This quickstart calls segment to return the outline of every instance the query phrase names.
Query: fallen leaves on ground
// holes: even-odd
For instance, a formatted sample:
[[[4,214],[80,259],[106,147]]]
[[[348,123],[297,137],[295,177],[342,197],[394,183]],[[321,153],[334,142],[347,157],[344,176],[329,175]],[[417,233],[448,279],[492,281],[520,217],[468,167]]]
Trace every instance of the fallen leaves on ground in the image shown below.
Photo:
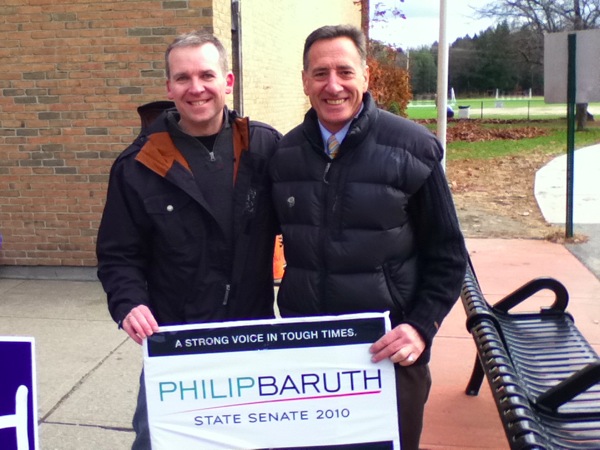
[[[515,140],[538,137],[547,134],[547,130],[545,129],[533,126],[528,126],[504,128],[488,128],[483,125],[486,123],[509,123],[506,121],[489,121],[483,122],[463,121],[461,120],[452,126],[447,128],[447,142],[461,141],[472,142],[496,140]]]
[[[536,201],[534,191],[535,173],[555,156],[542,153],[530,153],[525,156],[513,155],[483,160],[448,160],[447,165],[447,175],[463,230],[467,237],[529,238],[538,239],[546,239],[557,242],[564,233],[561,227],[551,225],[546,222]],[[460,120],[447,129],[447,142],[457,140],[471,142],[504,139],[511,139],[515,140],[540,136],[546,133],[545,129],[526,124],[519,127],[519,121],[486,121]],[[483,126],[490,122],[511,124],[515,127],[499,128],[490,128]]]

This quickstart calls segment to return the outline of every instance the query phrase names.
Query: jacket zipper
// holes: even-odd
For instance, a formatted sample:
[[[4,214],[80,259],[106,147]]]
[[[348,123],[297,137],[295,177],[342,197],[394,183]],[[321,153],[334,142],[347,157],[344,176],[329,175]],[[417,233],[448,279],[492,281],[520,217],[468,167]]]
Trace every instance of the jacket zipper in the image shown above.
[[[323,263],[320,279],[320,302],[322,310],[326,313],[328,312],[328,308],[326,296],[326,284],[328,277],[328,265],[326,257],[326,245],[329,221],[328,200],[328,191],[332,188],[329,184],[328,177],[332,162],[330,160],[326,165],[323,176],[323,181],[326,186],[325,186],[323,194],[323,204],[324,206],[322,214],[322,225],[320,228],[320,240],[321,260]]]
[[[225,287],[225,292],[223,301],[222,305],[225,306],[227,306],[229,298],[231,287],[231,285],[230,284],[226,284]]]
[[[323,176],[323,181],[325,184],[329,184],[328,179],[328,174],[331,166],[331,162],[328,162],[325,168]]]

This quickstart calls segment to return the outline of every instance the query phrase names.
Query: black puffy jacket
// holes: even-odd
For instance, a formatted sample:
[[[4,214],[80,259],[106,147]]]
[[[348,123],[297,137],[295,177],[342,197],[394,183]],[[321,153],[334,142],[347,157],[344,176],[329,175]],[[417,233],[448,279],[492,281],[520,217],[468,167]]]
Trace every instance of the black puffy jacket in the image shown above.
[[[99,230],[97,243],[98,275],[108,296],[109,311],[115,321],[120,322],[133,307],[143,304],[149,306],[160,325],[273,317],[273,290],[272,265],[276,223],[270,197],[268,162],[280,137],[279,133],[267,125],[237,117],[234,111],[225,111],[226,120],[216,142],[234,142],[236,180],[233,192],[233,254],[226,254],[223,233],[197,185],[187,162],[173,143],[168,131],[166,111],[155,120],[156,104],[140,108],[144,128],[136,141],[119,156],[111,169],[106,204]],[[161,101],[158,112],[171,104]]]
[[[314,109],[308,112],[303,123],[283,137],[271,162],[273,197],[281,228],[287,265],[278,296],[278,305],[283,316],[299,316],[379,311],[389,310],[393,326],[405,321],[416,327],[429,345],[441,322],[457,299],[465,269],[466,253],[450,193],[441,167],[442,147],[432,134],[420,125],[378,109],[366,93],[363,110],[354,121],[341,145],[337,159],[332,161],[325,153],[323,141]]]

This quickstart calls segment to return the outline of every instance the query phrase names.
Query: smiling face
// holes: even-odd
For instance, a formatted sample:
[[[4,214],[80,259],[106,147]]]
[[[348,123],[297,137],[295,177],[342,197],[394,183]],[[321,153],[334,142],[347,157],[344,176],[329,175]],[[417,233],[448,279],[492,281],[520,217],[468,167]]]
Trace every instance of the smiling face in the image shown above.
[[[358,113],[362,103],[363,95],[368,89],[369,74],[368,69],[362,62],[358,51],[352,40],[346,36],[337,38],[318,40],[310,48],[308,55],[308,66],[302,73],[304,92],[308,97],[322,124],[331,132],[337,132]]]
[[[174,48],[168,56],[170,73],[167,83],[168,98],[174,102],[181,117],[180,125],[186,133],[196,136],[205,136],[215,134],[220,131],[223,121],[223,109],[225,105],[226,95],[232,92],[234,81],[234,75],[230,72],[224,73],[219,58],[219,53],[216,47],[211,43],[206,43],[200,46],[187,46]]]

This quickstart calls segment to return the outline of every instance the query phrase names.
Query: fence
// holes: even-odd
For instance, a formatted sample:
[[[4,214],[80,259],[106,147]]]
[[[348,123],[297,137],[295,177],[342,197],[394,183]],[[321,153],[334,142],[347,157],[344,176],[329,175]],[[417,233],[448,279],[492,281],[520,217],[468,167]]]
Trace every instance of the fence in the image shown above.
[[[449,100],[448,105],[454,111],[454,119],[513,119],[530,120],[567,118],[567,104],[546,104],[542,98],[523,99],[519,98],[500,97],[498,98],[458,99],[453,102]],[[413,100],[408,105],[407,114],[410,119],[437,119],[437,110],[434,100]],[[594,116],[600,117],[600,103],[588,104],[588,110],[591,115],[590,119],[594,120]]]

